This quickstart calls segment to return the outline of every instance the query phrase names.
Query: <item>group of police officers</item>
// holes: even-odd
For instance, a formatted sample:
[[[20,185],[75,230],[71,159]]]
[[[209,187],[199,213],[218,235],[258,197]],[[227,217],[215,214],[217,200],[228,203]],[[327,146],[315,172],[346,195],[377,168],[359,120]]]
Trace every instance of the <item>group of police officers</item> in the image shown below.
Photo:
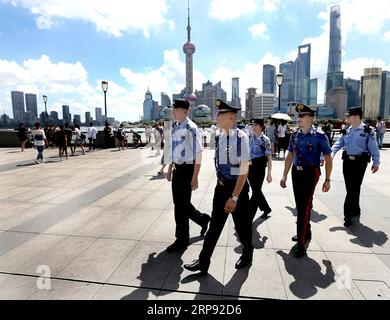
[[[188,117],[189,101],[177,99],[173,105],[173,116],[176,121],[172,127],[168,175],[167,179],[172,182],[172,189],[176,227],[176,241],[166,249],[169,253],[186,250],[189,244],[189,219],[201,226],[201,236],[205,235],[203,246],[199,258],[183,266],[189,271],[199,271],[203,275],[207,274],[213,252],[229,214],[232,214],[236,231],[243,248],[242,255],[234,267],[241,269],[251,264],[254,249],[252,243],[252,223],[258,208],[263,212],[262,218],[266,219],[272,211],[262,191],[263,183],[266,177],[268,183],[272,183],[272,154],[270,140],[263,133],[265,124],[262,119],[251,119],[251,132],[248,134],[236,127],[237,113],[241,110],[217,99],[217,125],[219,129],[215,146],[215,165],[217,177],[211,216],[199,212],[191,203],[191,193],[198,188],[198,180],[202,159],[202,146],[197,126]],[[349,125],[335,145],[331,148],[327,136],[313,126],[314,111],[304,104],[298,104],[296,108],[298,115],[299,129],[292,134],[285,163],[285,168],[280,184],[285,189],[290,169],[297,212],[297,234],[291,239],[296,242],[292,252],[296,258],[304,257],[311,239],[310,217],[314,192],[321,175],[321,167],[325,162],[325,180],[321,191],[326,192],[330,191],[333,157],[343,147],[343,172],[347,193],[344,206],[345,227],[351,226],[355,217],[359,217],[361,213],[359,202],[361,185],[368,163],[373,159],[372,173],[377,173],[380,163],[380,156],[374,129],[362,123],[362,108],[349,109],[345,119]],[[252,192],[249,199],[249,188]]]

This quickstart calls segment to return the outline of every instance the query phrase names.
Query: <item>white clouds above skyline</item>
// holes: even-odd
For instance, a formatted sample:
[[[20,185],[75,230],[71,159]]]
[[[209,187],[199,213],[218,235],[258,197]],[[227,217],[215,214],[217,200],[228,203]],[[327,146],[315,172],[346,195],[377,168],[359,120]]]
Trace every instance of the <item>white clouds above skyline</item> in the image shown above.
[[[103,0],[69,0],[65,1],[59,0],[0,0],[1,2],[8,3],[28,9],[36,17],[37,23],[37,27],[41,29],[49,29],[62,23],[67,20],[78,20],[93,23],[98,31],[101,31],[113,36],[118,37],[122,36],[124,32],[142,32],[145,37],[149,37],[151,31],[167,25],[170,30],[176,26],[172,20],[167,20],[166,15],[168,11],[166,0],[145,0],[141,1],[135,0],[112,0],[108,3]]]
[[[263,22],[262,23],[254,25],[249,28],[250,33],[251,31],[252,36],[254,39],[259,38],[269,39],[269,37],[267,33],[268,29],[267,25]]]

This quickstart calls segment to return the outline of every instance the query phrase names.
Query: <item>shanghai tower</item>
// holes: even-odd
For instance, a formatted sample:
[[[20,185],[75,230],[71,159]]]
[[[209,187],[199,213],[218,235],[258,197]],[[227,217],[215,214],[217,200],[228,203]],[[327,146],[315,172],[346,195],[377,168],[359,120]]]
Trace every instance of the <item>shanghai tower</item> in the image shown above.
[[[331,6],[330,19],[330,39],[329,52],[327,84],[326,92],[339,85],[333,82],[337,79],[340,75],[341,69],[342,49],[341,26],[341,17],[340,6]]]

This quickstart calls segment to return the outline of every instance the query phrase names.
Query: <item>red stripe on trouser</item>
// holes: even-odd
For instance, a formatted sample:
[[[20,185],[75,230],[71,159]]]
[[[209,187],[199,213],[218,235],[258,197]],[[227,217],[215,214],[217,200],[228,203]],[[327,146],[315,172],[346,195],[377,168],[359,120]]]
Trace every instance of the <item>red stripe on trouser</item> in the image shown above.
[[[320,174],[320,172],[317,168],[316,170],[315,179],[311,197],[309,198],[306,209],[305,214],[304,224],[302,232],[301,240],[301,244],[305,244],[306,240],[306,235],[308,227],[310,216],[310,205],[311,205],[315,190],[317,184],[319,180]]]

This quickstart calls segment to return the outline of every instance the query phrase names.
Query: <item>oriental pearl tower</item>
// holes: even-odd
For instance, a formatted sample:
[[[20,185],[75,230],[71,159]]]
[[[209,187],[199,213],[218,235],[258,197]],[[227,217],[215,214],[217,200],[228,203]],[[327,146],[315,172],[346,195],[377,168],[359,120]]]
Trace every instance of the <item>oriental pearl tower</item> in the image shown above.
[[[193,93],[193,54],[195,53],[196,49],[195,45],[191,42],[191,37],[190,14],[190,7],[189,0],[188,1],[188,16],[187,37],[187,42],[183,45],[183,50],[186,56],[186,86],[184,98],[192,104],[196,102],[197,98]]]

